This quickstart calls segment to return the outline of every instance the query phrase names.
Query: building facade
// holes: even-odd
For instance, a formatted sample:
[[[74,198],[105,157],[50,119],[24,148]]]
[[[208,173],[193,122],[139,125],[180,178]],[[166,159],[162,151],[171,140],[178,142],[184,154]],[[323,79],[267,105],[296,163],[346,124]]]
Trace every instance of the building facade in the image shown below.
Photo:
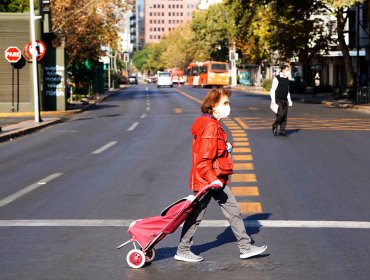
[[[159,42],[162,37],[166,34],[177,27],[182,25],[189,21],[192,17],[192,12],[197,9],[199,4],[199,0],[145,0],[144,2],[145,40],[145,44],[153,42]]]

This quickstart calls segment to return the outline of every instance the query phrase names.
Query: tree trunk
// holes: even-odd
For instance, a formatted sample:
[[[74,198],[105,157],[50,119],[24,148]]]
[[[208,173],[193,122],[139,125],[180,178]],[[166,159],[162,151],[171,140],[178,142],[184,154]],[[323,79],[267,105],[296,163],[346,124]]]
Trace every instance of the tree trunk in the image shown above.
[[[353,68],[351,57],[350,57],[348,45],[346,44],[344,34],[344,30],[346,21],[346,17],[344,17],[344,15],[343,8],[340,8],[336,11],[337,25],[338,41],[340,50],[342,51],[343,59],[345,67],[346,75],[346,87],[352,89],[356,86],[356,81]]]

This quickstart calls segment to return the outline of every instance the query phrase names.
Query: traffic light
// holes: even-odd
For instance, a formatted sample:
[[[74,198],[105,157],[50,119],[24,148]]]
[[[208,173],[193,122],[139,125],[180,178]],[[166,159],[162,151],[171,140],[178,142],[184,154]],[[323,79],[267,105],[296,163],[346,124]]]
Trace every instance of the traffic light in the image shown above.
[[[124,60],[123,58],[124,62],[129,62],[129,53],[125,52],[124,55]]]

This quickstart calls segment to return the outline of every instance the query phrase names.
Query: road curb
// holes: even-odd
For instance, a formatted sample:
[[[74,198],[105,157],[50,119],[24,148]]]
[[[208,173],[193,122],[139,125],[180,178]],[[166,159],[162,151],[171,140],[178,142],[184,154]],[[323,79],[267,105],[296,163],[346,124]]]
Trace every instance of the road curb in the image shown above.
[[[2,142],[28,134],[46,127],[55,124],[60,123],[62,120],[59,118],[48,118],[39,123],[36,123],[32,120],[25,121],[20,123],[6,126],[1,129],[3,130],[0,134],[0,142]]]

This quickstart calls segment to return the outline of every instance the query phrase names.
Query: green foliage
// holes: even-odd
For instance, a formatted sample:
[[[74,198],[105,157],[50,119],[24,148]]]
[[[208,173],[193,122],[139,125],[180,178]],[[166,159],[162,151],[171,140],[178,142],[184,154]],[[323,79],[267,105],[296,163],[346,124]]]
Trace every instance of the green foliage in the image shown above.
[[[270,91],[272,86],[272,79],[265,79],[264,81],[263,79],[262,86],[266,91]]]
[[[0,4],[0,12],[11,13],[22,13],[29,10],[29,0],[2,0]],[[36,8],[37,6],[37,2],[39,1],[34,1],[35,7]]]

